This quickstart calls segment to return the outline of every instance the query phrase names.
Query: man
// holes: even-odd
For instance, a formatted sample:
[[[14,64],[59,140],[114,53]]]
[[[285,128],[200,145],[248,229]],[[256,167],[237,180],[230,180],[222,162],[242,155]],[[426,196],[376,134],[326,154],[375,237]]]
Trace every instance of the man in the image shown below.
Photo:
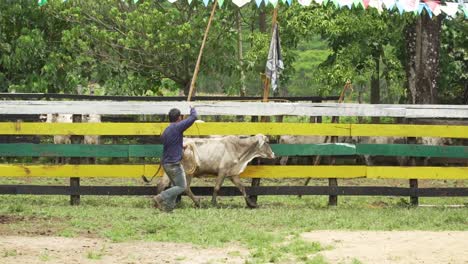
[[[154,198],[156,205],[160,210],[168,212],[172,211],[175,207],[177,196],[183,193],[186,187],[186,176],[180,161],[182,160],[183,150],[183,132],[191,126],[197,120],[197,113],[194,107],[190,107],[190,115],[187,119],[183,120],[179,109],[175,108],[171,109],[168,113],[170,124],[165,130],[162,135],[163,148],[162,167],[174,186],[162,192]]]

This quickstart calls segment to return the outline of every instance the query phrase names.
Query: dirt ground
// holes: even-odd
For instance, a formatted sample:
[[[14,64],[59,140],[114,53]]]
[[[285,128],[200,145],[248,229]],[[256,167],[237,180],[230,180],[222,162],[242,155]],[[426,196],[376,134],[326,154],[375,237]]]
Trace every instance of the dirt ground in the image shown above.
[[[24,264],[37,263],[41,263],[60,264],[64,263],[71,264],[77,263],[84,264],[91,264],[136,263],[140,264],[157,263],[163,263],[167,264],[178,263],[230,263],[234,264],[241,263],[247,258],[248,252],[240,247],[210,248],[201,248],[188,244],[184,244],[153,242],[136,242],[114,243],[108,242],[101,239],[50,237],[45,236],[37,237],[13,236],[0,236],[0,263],[20,263]]]
[[[46,236],[29,237],[25,236],[0,236],[0,263],[85,263],[170,263],[244,263],[250,253],[244,248],[233,245],[222,248],[202,248],[187,244],[183,244],[140,241],[136,242],[114,243],[100,239],[88,238],[69,238]],[[302,234],[303,240],[318,242],[325,248],[318,253],[329,263],[352,263],[357,260],[361,263],[437,263],[468,264],[468,232],[455,231],[439,232],[411,231],[384,231],[380,232],[368,231],[317,231]]]
[[[354,259],[364,263],[392,263],[402,264],[421,263],[468,264],[468,231],[429,232],[423,231],[361,231],[357,232],[347,231],[316,231],[302,234],[302,238],[308,241],[313,241],[318,242],[324,247],[330,246],[331,250],[325,250],[318,253],[331,263],[352,263]]]

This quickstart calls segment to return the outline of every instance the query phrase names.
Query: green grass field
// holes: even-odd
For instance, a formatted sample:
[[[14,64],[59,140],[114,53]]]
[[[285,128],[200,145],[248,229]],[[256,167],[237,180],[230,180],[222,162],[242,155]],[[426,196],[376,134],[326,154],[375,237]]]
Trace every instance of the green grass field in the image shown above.
[[[316,230],[468,230],[468,198],[420,198],[420,204],[440,205],[435,207],[409,207],[407,197],[339,197],[338,207],[327,207],[328,196],[311,196],[300,198],[293,196],[265,196],[259,197],[260,208],[254,210],[246,209],[243,199],[239,197],[221,197],[219,207],[212,207],[208,197],[203,198],[202,208],[198,209],[194,208],[190,200],[184,197],[179,207],[171,214],[162,213],[152,207],[152,203],[149,197],[110,197],[82,196],[80,206],[69,206],[69,196],[20,196],[6,195],[1,197],[0,210],[0,234],[11,235],[52,235],[70,237],[98,237],[117,242],[135,240],[173,242],[185,242],[207,247],[214,246],[223,246],[234,243],[248,249],[250,253],[248,263],[282,262],[287,261],[307,263],[326,263],[321,257],[310,259],[306,256],[325,249],[319,244],[303,241],[298,234]],[[2,179],[0,184],[12,184],[11,179]],[[460,208],[445,207],[444,205],[466,205]],[[116,182],[120,185],[126,182]]]

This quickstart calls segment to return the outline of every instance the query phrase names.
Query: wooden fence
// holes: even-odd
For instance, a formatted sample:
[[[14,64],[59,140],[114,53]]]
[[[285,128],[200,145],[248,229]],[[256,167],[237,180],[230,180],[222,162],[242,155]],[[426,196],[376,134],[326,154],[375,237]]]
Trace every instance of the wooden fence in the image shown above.
[[[120,186],[80,186],[77,177],[109,177],[136,178],[153,176],[159,165],[149,164],[88,165],[77,164],[57,165],[9,163],[0,165],[0,177],[71,177],[76,180],[69,186],[0,185],[0,194],[16,194],[81,195],[154,195],[155,187],[141,186],[134,187]],[[196,123],[185,135],[197,136],[208,135],[251,135],[259,133],[269,135],[376,136],[428,137],[442,137],[464,139],[468,138],[468,125],[366,124],[271,123],[270,123]],[[272,116],[276,115],[343,116],[386,116],[407,118],[418,117],[468,118],[468,106],[376,105],[292,103],[212,102],[196,103],[198,112],[202,115],[253,115]],[[414,181],[420,179],[453,179],[468,180],[468,167],[409,167],[346,165],[321,166],[275,165],[248,166],[241,178],[333,178],[408,179]],[[449,158],[468,159],[468,146],[428,146],[412,144],[301,144],[297,145],[271,144],[276,156],[348,156],[363,155]],[[55,113],[84,114],[89,113],[120,115],[163,114],[173,107],[188,108],[185,102],[137,102],[25,101],[3,101],[0,105],[0,115]],[[20,136],[37,135],[72,135],[159,136],[166,127],[167,123],[72,123],[68,124],[23,122],[0,122],[0,135]],[[162,150],[161,145],[67,145],[12,143],[0,145],[0,157],[106,157],[129,158],[160,157]],[[418,197],[433,196],[468,196],[468,188],[420,188],[413,184],[408,188],[399,187],[367,186],[255,186],[247,188],[247,192],[252,195],[388,195]],[[193,187],[195,195],[210,195],[213,188],[203,187]],[[235,188],[226,187],[221,190],[221,195],[241,195]]]

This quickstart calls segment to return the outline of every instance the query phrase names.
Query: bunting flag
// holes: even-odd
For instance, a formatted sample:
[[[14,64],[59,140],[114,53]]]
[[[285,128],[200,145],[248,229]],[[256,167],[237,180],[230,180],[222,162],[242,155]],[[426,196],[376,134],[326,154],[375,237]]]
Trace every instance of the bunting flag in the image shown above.
[[[395,6],[396,1],[394,0],[384,0],[382,1],[384,5],[388,10],[392,10]]]
[[[468,3],[464,3],[463,7],[462,8],[463,13],[464,11],[465,18],[467,18],[468,16]]]
[[[340,7],[345,7],[345,6],[349,8],[350,10],[353,4],[353,0],[343,0],[339,3],[340,5]]]
[[[246,4],[252,0],[232,0],[233,3],[239,7],[241,7],[245,5]]]
[[[404,11],[409,12],[411,12],[418,11],[419,7],[419,0],[400,0],[400,2],[402,2],[404,7]]]
[[[440,15],[442,11],[441,12],[441,7],[442,6],[438,5],[434,8],[433,13],[435,16],[439,16]]]
[[[312,0],[298,0],[299,4],[301,4],[303,6],[309,6],[311,4]]]
[[[382,6],[382,2],[379,0],[370,0],[369,2],[369,6],[375,8],[379,11],[379,13],[383,11]]]
[[[281,49],[278,25],[279,24],[275,23],[269,49],[268,57],[266,65],[265,74],[270,80],[271,87],[274,92],[277,88],[279,83],[279,76],[284,67],[281,54]]]
[[[433,13],[434,11],[437,7],[438,6],[440,5],[440,1],[432,0],[424,0],[425,4],[430,8]]]
[[[441,6],[441,10],[446,14],[451,17],[454,17],[458,11],[458,8],[459,4],[457,3],[453,3],[447,2],[445,6]]]
[[[402,2],[401,1],[397,1],[396,4],[398,10],[401,16],[403,14],[404,10],[404,6]]]
[[[457,2],[444,2],[442,5],[441,0],[253,0],[231,0],[233,4],[240,8],[251,2],[254,2],[258,8],[262,7],[262,1],[266,7],[270,3],[274,8],[279,4],[286,6],[292,6],[293,1],[297,1],[301,6],[310,6],[313,1],[320,5],[327,5],[330,1],[338,8],[342,8],[346,7],[350,9],[355,8],[376,8],[380,14],[385,9],[392,10],[396,8],[399,14],[409,13],[420,14],[427,13],[430,17],[434,16],[438,16],[443,12],[449,17],[455,17],[460,12],[468,19],[468,3],[464,3],[463,0],[450,0],[453,1],[459,1]],[[195,0],[203,3],[205,7],[215,0]],[[37,0],[38,6],[43,6],[47,4],[48,0]],[[218,0],[219,8],[223,7],[225,0]],[[171,3],[174,3],[179,0],[166,0]],[[140,2],[139,0],[131,0],[135,4]],[[193,0],[187,0],[189,6]],[[67,2],[67,0],[62,0],[62,2]],[[129,0],[120,0],[124,2]]]

